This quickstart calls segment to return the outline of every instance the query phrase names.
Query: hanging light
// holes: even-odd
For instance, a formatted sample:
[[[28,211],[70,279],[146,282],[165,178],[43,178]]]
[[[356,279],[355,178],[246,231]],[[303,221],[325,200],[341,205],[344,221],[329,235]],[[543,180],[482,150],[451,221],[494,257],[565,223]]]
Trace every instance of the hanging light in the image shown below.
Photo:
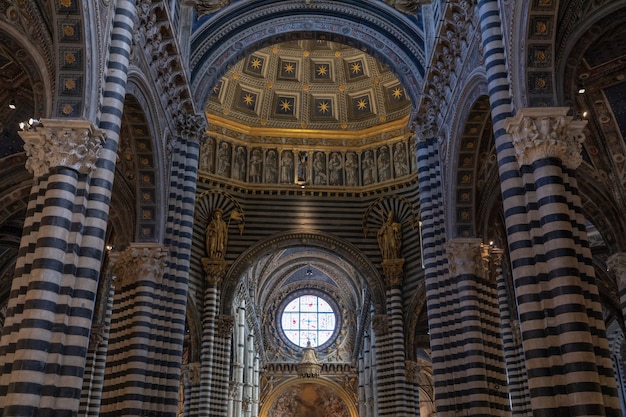
[[[306,275],[310,277],[311,276],[313,275],[313,272],[310,265],[309,264],[306,271]]]
[[[16,104],[15,99],[12,98],[9,102],[8,106],[10,109],[15,110],[16,108]]]

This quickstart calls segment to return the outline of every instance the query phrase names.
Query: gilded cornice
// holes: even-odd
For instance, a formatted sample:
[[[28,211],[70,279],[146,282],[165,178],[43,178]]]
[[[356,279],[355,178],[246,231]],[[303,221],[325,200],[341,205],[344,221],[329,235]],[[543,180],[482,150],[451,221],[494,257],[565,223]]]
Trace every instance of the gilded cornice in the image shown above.
[[[409,115],[405,116],[400,119],[391,122],[360,130],[340,130],[304,129],[273,128],[249,126],[212,114],[207,116],[210,120],[210,124],[207,130],[207,134],[220,138],[228,139],[234,143],[247,144],[253,143],[282,145],[283,146],[295,145],[320,146],[339,147],[344,150],[346,147],[365,148],[370,146],[374,143],[388,143],[402,139],[410,135],[408,128]]]

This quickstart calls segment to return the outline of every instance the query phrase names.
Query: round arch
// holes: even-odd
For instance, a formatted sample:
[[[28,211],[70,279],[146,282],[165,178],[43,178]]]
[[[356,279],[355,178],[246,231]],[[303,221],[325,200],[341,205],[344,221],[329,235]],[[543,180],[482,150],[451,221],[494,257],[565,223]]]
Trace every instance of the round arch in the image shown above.
[[[311,248],[333,253],[353,265],[356,271],[360,271],[362,277],[367,283],[372,302],[378,314],[385,311],[385,289],[384,282],[378,271],[366,255],[353,245],[345,241],[327,233],[316,231],[301,231],[295,230],[278,234],[261,241],[251,247],[234,262],[228,271],[223,284],[220,311],[227,312],[234,299],[239,281],[249,267],[257,259],[282,249],[307,246]]]
[[[361,49],[388,65],[404,85],[415,107],[421,90],[421,85],[425,70],[424,36],[407,17],[385,5],[355,0],[305,2],[294,0],[277,3],[271,0],[260,0],[253,2],[238,2],[220,11],[216,17],[199,28],[192,36],[191,61],[192,72],[191,76],[195,102],[201,107],[207,102],[213,87],[228,68],[254,50],[280,42],[324,34],[329,40]]]

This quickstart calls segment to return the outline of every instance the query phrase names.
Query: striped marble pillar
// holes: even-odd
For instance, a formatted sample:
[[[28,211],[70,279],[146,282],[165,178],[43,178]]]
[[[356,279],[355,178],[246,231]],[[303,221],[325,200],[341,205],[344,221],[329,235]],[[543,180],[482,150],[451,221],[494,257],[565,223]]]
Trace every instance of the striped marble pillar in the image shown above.
[[[526,229],[531,238],[528,242],[531,252],[527,258],[518,258],[514,279],[533,415],[538,417],[549,416],[619,416],[621,413],[599,297],[577,183],[573,173],[582,160],[581,151],[585,121],[576,121],[567,115],[568,108],[520,109],[515,117],[507,119],[505,127],[512,137],[524,187],[527,212],[524,219],[519,219],[518,227]]]
[[[530,417],[532,413],[530,405],[530,395],[528,389],[526,370],[525,363],[516,311],[510,304],[511,303],[507,286],[507,282],[503,273],[502,263],[503,249],[492,248],[491,253],[491,266],[496,277],[497,285],[498,300],[500,311],[500,319],[502,343],[503,348],[505,365],[507,370],[508,382],[508,390],[510,398],[512,417]]]
[[[35,181],[32,188],[9,301],[0,346],[0,414],[6,416],[37,416],[71,415],[78,411],[98,279],[100,258],[94,258],[102,253],[82,244],[92,223],[86,209],[86,197],[90,191],[89,183],[105,135],[86,120],[42,120],[38,127],[21,133],[28,158],[26,165],[34,173]],[[94,260],[89,267],[79,268],[86,256]]]
[[[387,310],[386,331],[381,333],[377,344],[378,366],[377,371],[378,379],[377,383],[378,391],[378,416],[388,415],[393,416],[414,416],[419,414],[417,407],[417,398],[411,397],[407,381],[407,375],[405,365],[404,332],[402,305],[402,286],[404,278],[404,273],[403,269],[404,259],[384,259],[382,265],[386,288],[386,302]]]
[[[107,363],[100,416],[136,416],[146,412],[158,412],[162,410],[162,400],[166,398],[160,378],[159,367],[162,361],[167,360],[171,342],[168,336],[168,328],[162,321],[160,299],[158,290],[162,283],[168,253],[166,249],[158,244],[138,244],[134,243],[111,260],[113,264],[115,293],[108,347]]]
[[[453,399],[454,409],[441,415],[456,415],[459,411],[464,416],[510,416],[509,402],[500,331],[500,321],[495,278],[490,272],[490,247],[481,243],[481,239],[469,238],[456,238],[446,242],[445,247],[449,268],[449,275],[454,284],[449,288],[452,304],[447,313],[448,331],[450,335],[448,342],[450,351],[447,366],[454,369],[454,378],[449,380],[444,393],[440,391],[446,398]]]
[[[198,402],[193,400],[199,398],[200,394],[200,385],[201,363],[197,362],[187,364],[183,369],[184,395],[184,416],[195,416],[199,415]]]
[[[225,261],[220,259],[214,260],[207,258],[202,258],[205,275],[206,285],[204,300],[202,323],[201,350],[200,356],[202,365],[199,398],[193,400],[199,402],[199,416],[206,416],[211,415],[213,398],[211,388],[214,384],[213,374],[215,369],[216,353],[215,349],[218,313],[221,295],[221,288],[222,282],[225,276],[227,265]]]
[[[211,366],[214,368],[212,385],[211,386],[210,417],[222,417],[226,415],[229,396],[233,387],[231,383],[232,377],[230,373],[231,363],[232,346],[233,330],[235,322],[235,316],[231,315],[222,314],[217,317],[216,325],[217,324],[215,339],[214,361]]]

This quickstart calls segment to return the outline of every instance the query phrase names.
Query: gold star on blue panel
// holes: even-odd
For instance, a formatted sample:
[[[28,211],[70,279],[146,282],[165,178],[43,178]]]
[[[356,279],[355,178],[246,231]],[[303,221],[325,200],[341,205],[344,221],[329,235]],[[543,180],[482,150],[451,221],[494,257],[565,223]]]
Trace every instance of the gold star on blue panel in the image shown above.
[[[241,108],[248,109],[254,109],[255,106],[258,98],[256,93],[244,90],[241,90],[240,98],[239,99],[239,103],[238,103]]]
[[[330,79],[330,65],[327,63],[318,63],[314,64],[314,79],[319,80],[326,80]]]
[[[295,99],[292,97],[278,96],[276,102],[276,106],[275,113],[281,115],[294,115]]]
[[[314,99],[314,113],[316,117],[332,117],[333,115],[332,101],[326,97],[321,99]]]
[[[348,76],[350,79],[354,79],[362,77],[365,75],[364,70],[364,64],[362,59],[358,59],[351,61],[347,62],[347,72]]]
[[[246,67],[246,71],[255,74],[261,74],[263,69],[264,63],[264,58],[256,55],[252,55],[248,58],[248,62]]]
[[[292,61],[280,60],[280,77],[287,79],[296,79],[298,69],[298,65],[296,61]]]
[[[354,114],[363,114],[371,112],[371,105],[370,100],[368,95],[364,95],[362,96],[356,97],[352,99],[352,106]]]
[[[388,89],[388,93],[392,101],[401,101],[405,99],[405,94],[403,88],[398,85],[395,86]]]

